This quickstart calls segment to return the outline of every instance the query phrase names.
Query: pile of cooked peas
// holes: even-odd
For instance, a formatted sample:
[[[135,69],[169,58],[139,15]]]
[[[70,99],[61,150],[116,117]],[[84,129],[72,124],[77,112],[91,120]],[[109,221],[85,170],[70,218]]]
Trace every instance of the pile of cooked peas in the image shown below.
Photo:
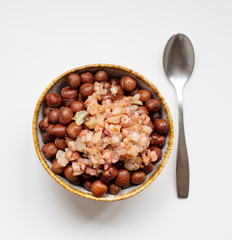
[[[119,161],[111,165],[107,170],[103,170],[101,174],[97,177],[84,173],[79,176],[74,176],[72,166],[70,164],[65,167],[60,166],[56,158],[56,154],[58,150],[63,150],[68,147],[68,140],[77,138],[82,129],[89,129],[85,123],[89,121],[89,116],[85,117],[84,121],[82,125],[77,125],[73,119],[76,112],[86,110],[85,101],[94,91],[94,87],[93,83],[96,81],[102,83],[104,89],[108,90],[101,101],[108,99],[112,101],[119,100],[126,96],[133,96],[138,93],[140,94],[140,99],[143,103],[143,106],[139,106],[137,111],[141,114],[147,114],[151,120],[149,125],[152,129],[150,145],[150,150],[156,152],[159,161],[162,157],[162,148],[165,144],[166,140],[166,136],[169,130],[168,122],[162,118],[162,114],[161,110],[162,106],[161,102],[156,98],[152,98],[151,93],[145,89],[140,89],[137,85],[136,80],[129,76],[124,76],[120,79],[113,76],[109,77],[107,71],[101,70],[94,73],[90,72],[84,72],[80,74],[74,73],[70,73],[66,79],[67,86],[63,87],[59,93],[48,93],[45,98],[46,105],[43,110],[44,117],[39,123],[39,127],[42,132],[42,139],[44,143],[42,150],[45,158],[52,161],[52,168],[53,172],[68,179],[74,185],[80,185],[91,192],[95,197],[101,197],[107,192],[115,195],[120,193],[121,189],[127,188],[133,185],[138,185],[144,182],[146,178],[146,174],[150,173],[154,167],[154,163],[150,163],[141,169],[134,171],[125,170],[123,161]],[[111,94],[110,89],[112,85],[116,86],[118,90],[116,95]],[[82,158],[82,153],[78,153]]]

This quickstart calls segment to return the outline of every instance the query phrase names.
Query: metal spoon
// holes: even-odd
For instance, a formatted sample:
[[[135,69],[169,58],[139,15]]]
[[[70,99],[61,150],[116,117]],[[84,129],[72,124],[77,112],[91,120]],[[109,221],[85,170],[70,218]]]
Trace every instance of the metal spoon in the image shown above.
[[[168,78],[173,85],[176,91],[178,101],[179,113],[179,136],[178,140],[177,163],[176,173],[177,175],[177,192],[179,198],[187,198],[189,191],[189,167],[187,150],[186,145],[184,129],[183,120],[183,113],[182,94],[183,88],[185,84],[191,75],[194,67],[195,56],[193,46],[191,42],[188,37],[183,34],[176,34],[169,39],[165,47],[163,55],[163,64],[164,70]]]

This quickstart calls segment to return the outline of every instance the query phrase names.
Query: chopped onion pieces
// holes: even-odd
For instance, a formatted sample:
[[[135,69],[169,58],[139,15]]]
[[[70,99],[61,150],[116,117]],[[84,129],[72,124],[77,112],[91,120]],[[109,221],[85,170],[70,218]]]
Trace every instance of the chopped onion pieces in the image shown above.
[[[89,128],[90,129],[94,129],[98,122],[96,118],[92,118],[87,122],[85,123]]]
[[[85,148],[86,150],[86,145],[81,141],[79,137],[77,137],[76,142],[77,151],[84,152]]]
[[[132,102],[132,104],[137,105],[143,105],[142,101],[140,100],[134,100],[136,101]]]
[[[109,123],[119,124],[120,122],[120,120],[121,116],[114,116],[116,117],[111,117],[105,120],[108,122]]]
[[[101,95],[106,95],[107,93],[107,89],[102,89],[101,91]]]
[[[80,111],[76,112],[76,113],[73,119],[74,119],[77,125],[81,125],[84,121],[84,119],[89,113],[86,111]]]
[[[114,95],[116,95],[118,92],[118,88],[116,86],[112,86],[110,89],[111,93]]]
[[[58,150],[56,154],[56,159],[63,158],[65,158],[65,152],[61,150]]]
[[[96,133],[93,135],[93,143],[98,143],[101,139],[102,131],[100,131]]]

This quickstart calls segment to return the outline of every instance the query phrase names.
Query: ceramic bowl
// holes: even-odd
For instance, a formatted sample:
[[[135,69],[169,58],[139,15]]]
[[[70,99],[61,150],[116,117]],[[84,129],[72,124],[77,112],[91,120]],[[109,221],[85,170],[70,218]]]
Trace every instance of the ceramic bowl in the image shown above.
[[[154,84],[138,73],[125,67],[115,65],[105,64],[94,64],[76,68],[68,71],[64,73],[51,82],[41,95],[36,106],[33,119],[33,136],[35,148],[40,161],[45,169],[53,179],[55,179],[58,183],[71,192],[83,197],[99,201],[114,201],[126,199],[135,195],[139,193],[154,181],[164,167],[170,155],[173,143],[173,124],[171,116],[170,111],[166,102]],[[104,70],[108,72],[109,76],[120,78],[125,75],[129,75],[136,80],[139,87],[149,90],[152,94],[152,97],[156,97],[161,101],[163,106],[162,109],[163,118],[169,122],[170,129],[167,137],[165,145],[163,148],[163,155],[162,159],[155,163],[154,168],[152,172],[146,175],[146,179],[144,183],[136,186],[132,186],[126,189],[124,189],[117,195],[112,195],[107,193],[102,197],[98,198],[94,196],[87,190],[80,186],[76,186],[72,184],[65,178],[61,176],[55,174],[51,169],[51,162],[46,159],[43,155],[41,149],[43,145],[42,136],[41,132],[38,126],[39,121],[43,118],[43,109],[45,105],[45,97],[47,93],[52,92],[60,92],[61,88],[66,85],[65,80],[67,76],[71,73],[76,73],[80,74],[87,71],[94,73],[99,70]]]

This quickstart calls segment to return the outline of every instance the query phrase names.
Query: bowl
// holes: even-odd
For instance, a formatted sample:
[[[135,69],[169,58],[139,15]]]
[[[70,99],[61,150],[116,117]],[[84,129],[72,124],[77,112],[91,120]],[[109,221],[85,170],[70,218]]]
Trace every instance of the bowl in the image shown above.
[[[139,193],[153,182],[162,170],[167,162],[170,155],[173,143],[173,124],[171,116],[170,111],[166,102],[154,84],[138,73],[125,67],[120,66],[116,65],[106,64],[94,64],[76,68],[68,71],[62,74],[50,83],[46,89],[44,90],[39,99],[36,106],[33,118],[33,138],[36,151],[40,161],[45,169],[53,179],[54,179],[62,186],[71,192],[80,196],[90,199],[100,201],[114,201],[126,199],[131,197]],[[129,75],[136,80],[139,87],[149,90],[152,94],[152,97],[158,98],[161,102],[163,106],[162,111],[163,118],[167,120],[169,124],[169,130],[163,150],[163,155],[162,159],[155,163],[153,171],[146,175],[146,180],[142,184],[134,186],[124,189],[117,195],[112,195],[107,193],[102,197],[99,198],[94,196],[88,191],[82,187],[71,184],[67,179],[61,176],[55,174],[51,169],[51,162],[44,157],[41,149],[43,144],[41,131],[38,126],[39,121],[43,119],[43,109],[45,105],[45,97],[47,93],[52,92],[59,92],[61,88],[66,85],[65,80],[67,76],[71,73],[76,73],[80,74],[87,71],[94,73],[99,70],[104,70],[108,72],[109,76],[112,76],[120,78],[125,75]]]

